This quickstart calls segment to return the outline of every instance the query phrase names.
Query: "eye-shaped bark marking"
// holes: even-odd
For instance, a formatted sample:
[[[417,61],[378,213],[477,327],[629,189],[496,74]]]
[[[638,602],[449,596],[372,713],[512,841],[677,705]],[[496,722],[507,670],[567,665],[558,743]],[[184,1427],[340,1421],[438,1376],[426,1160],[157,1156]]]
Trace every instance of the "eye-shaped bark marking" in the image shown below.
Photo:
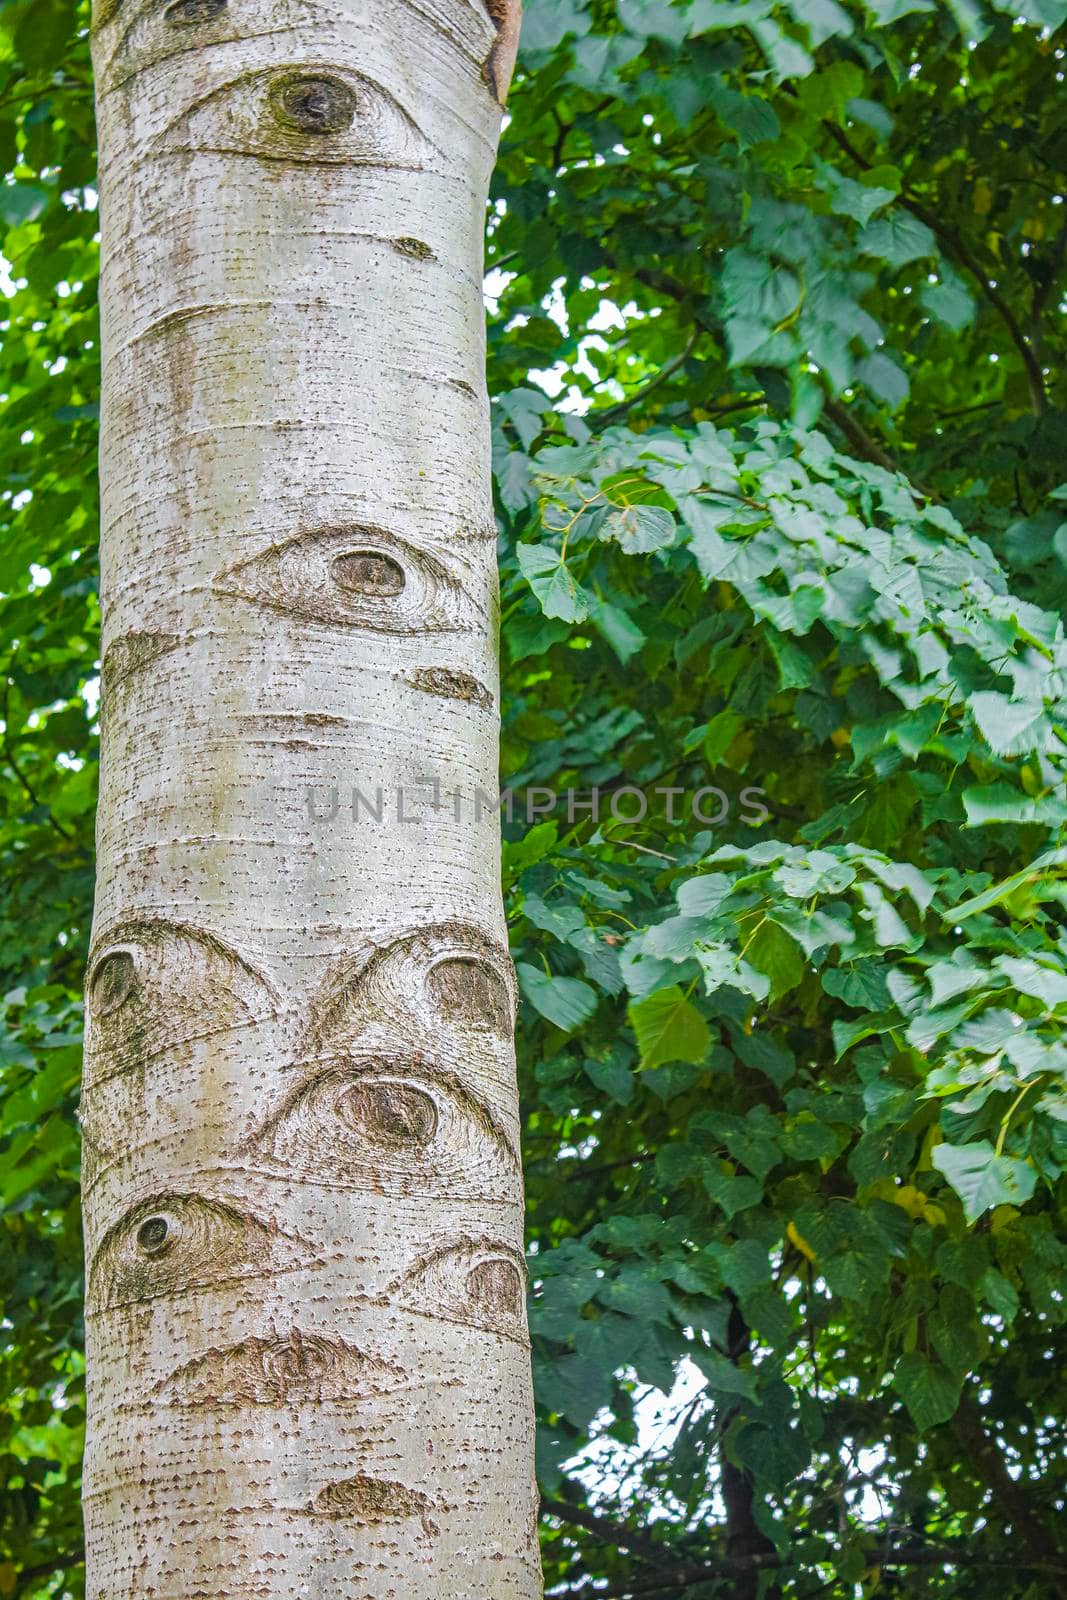
[[[443,1243],[416,1260],[408,1270],[392,1283],[381,1298],[422,1316],[473,1326],[527,1344],[525,1309],[526,1274],[522,1254],[507,1242],[461,1237]]]
[[[129,999],[136,985],[136,971],[132,954],[127,950],[118,950],[110,953],[99,960],[94,968],[89,988],[89,1001],[92,1014],[98,1019],[102,1019],[116,1010]]]
[[[223,1201],[191,1193],[166,1192],[138,1202],[108,1230],[92,1256],[86,1301],[90,1311],[101,1311],[162,1296],[172,1296],[234,1280],[287,1271],[313,1264],[315,1257],[306,1242],[278,1230],[275,1225]]]
[[[114,640],[107,650],[102,663],[101,674],[102,691],[105,697],[111,695],[122,681],[174,649],[183,642],[180,637],[172,634],[138,631],[129,633]]]
[[[427,976],[427,990],[438,1009],[450,1022],[477,1027],[484,1027],[501,1037],[509,1037],[512,1023],[511,997],[499,974],[483,960],[464,956],[443,958],[432,967]]]
[[[145,68],[190,49],[202,49],[239,36],[241,7],[230,6],[229,0],[93,0],[97,92],[101,97],[115,90]],[[272,22],[275,28],[299,20],[298,0],[276,0]]]
[[[85,1089],[144,1064],[153,1057],[242,1024],[269,1016],[278,998],[274,986],[239,953],[209,931],[155,917],[132,918],[112,928],[96,941],[87,980]]]
[[[253,1337],[225,1348],[213,1348],[176,1370],[154,1387],[153,1398],[160,1403],[183,1407],[221,1407],[249,1405],[281,1406],[323,1402],[352,1402],[368,1396],[383,1394],[406,1380],[402,1369],[339,1339],[305,1334],[295,1327],[287,1335],[268,1338]]]
[[[146,16],[153,22],[161,21],[172,26],[190,25],[216,20],[226,9],[229,0],[94,0],[92,20],[94,31],[99,31],[114,19],[120,12],[124,14],[127,32],[138,21]]]
[[[474,607],[442,562],[384,530],[366,525],[316,530],[272,546],[221,573],[215,578],[215,590],[294,616],[325,624],[397,634],[471,630],[478,618]]]
[[[518,1204],[521,1200],[521,1164],[509,1133],[485,1102],[462,1084],[455,1075],[416,1059],[393,1061],[370,1058],[314,1063],[255,1137],[252,1147],[268,1162],[331,1185],[390,1193],[443,1192],[453,1199],[485,1199]]]
[[[371,1022],[402,1017],[415,1022],[424,1018],[427,999],[436,1016],[472,1043],[489,1035],[507,1042],[514,1027],[516,995],[510,958],[506,950],[473,924],[446,922],[398,938],[373,952],[342,957],[328,974],[322,990],[313,1002],[309,1031],[310,1043],[319,1050],[351,1044]]]
[[[429,1514],[435,1507],[435,1503],[419,1490],[411,1489],[401,1484],[361,1474],[349,1479],[327,1485],[317,1495],[308,1510],[316,1516],[348,1520],[370,1524],[419,1517],[426,1535],[434,1535],[439,1531]]]
[[[456,699],[477,705],[486,709],[492,709],[494,702],[492,694],[481,682],[470,673],[441,666],[415,668],[410,674],[409,680],[417,689],[446,698]]]
[[[163,21],[171,27],[193,27],[216,20],[226,9],[229,0],[174,0],[163,9]]]
[[[330,65],[311,62],[250,72],[229,81],[198,101],[168,125],[155,147],[157,154],[214,152],[292,164],[365,165],[418,170],[428,165],[437,153],[433,144],[389,91],[364,75]]]

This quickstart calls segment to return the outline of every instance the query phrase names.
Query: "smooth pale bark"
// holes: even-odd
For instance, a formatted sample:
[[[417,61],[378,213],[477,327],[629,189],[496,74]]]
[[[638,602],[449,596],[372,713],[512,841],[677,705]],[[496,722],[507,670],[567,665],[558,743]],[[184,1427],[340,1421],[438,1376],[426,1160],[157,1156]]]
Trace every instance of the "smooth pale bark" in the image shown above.
[[[513,1031],[515,997],[499,889],[495,531],[489,487],[481,271],[485,200],[518,23],[501,0],[106,0],[93,25],[101,151],[103,386],[102,424],[104,677],[98,889],[89,980],[84,1120],[89,1416],[86,1481],[88,1595],[94,1600],[333,1600],[529,1600],[539,1592]]]

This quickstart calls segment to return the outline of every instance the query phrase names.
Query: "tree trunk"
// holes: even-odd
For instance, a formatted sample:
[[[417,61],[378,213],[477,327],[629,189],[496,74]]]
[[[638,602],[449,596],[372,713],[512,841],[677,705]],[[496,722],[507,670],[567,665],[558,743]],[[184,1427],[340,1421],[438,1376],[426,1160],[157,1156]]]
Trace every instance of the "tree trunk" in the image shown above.
[[[88,985],[84,1116],[89,1414],[85,1499],[90,1600],[283,1600],[295,1598],[523,1600],[539,1594],[513,1030],[515,997],[499,889],[495,528],[489,486],[480,262],[486,195],[517,32],[516,0],[327,0],[104,0],[95,21],[103,242],[103,736],[98,888]]]

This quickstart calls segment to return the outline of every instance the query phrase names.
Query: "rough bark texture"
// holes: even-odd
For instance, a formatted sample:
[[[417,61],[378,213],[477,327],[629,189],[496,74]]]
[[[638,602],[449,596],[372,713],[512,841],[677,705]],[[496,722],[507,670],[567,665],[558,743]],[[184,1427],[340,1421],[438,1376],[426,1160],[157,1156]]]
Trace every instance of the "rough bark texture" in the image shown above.
[[[102,420],[104,685],[98,891],[89,979],[84,1117],[90,1423],[86,1467],[88,1593],[93,1600],[508,1599],[539,1594],[513,1030],[515,996],[499,896],[498,814],[483,799],[497,788],[496,538],[489,489],[481,272],[485,199],[517,28],[511,6],[459,0],[104,0],[93,27],[101,143],[104,383]]]

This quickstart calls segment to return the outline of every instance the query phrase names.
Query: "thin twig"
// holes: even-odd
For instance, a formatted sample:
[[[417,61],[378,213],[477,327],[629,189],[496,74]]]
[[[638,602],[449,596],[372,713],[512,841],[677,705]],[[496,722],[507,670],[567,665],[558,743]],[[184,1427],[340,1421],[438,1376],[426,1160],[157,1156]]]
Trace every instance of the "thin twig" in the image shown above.
[[[645,399],[648,395],[665,382],[685,364],[705,331],[699,324],[694,330],[684,349],[678,357],[661,368],[655,376],[631,395],[617,404],[602,411],[594,413],[590,421],[604,425],[608,425]]]
[[[631,1529],[616,1521],[593,1512],[584,1507],[542,1496],[540,1503],[541,1514],[581,1528],[616,1549],[632,1552],[640,1558],[661,1562],[665,1556],[672,1559],[670,1550],[640,1531]]]
[[[2,750],[7,763],[19,784],[35,808],[44,809],[49,825],[70,843],[77,843],[76,836],[65,828],[54,815],[50,807],[39,798],[30,781],[17,762],[11,742],[8,713],[10,686],[5,680],[3,699],[3,716],[4,728],[2,744]]]
[[[603,836],[606,841],[614,845],[625,848],[630,848],[672,863],[677,865],[677,858],[664,852],[640,845],[630,840],[624,840],[616,838],[609,832],[605,832]]]

